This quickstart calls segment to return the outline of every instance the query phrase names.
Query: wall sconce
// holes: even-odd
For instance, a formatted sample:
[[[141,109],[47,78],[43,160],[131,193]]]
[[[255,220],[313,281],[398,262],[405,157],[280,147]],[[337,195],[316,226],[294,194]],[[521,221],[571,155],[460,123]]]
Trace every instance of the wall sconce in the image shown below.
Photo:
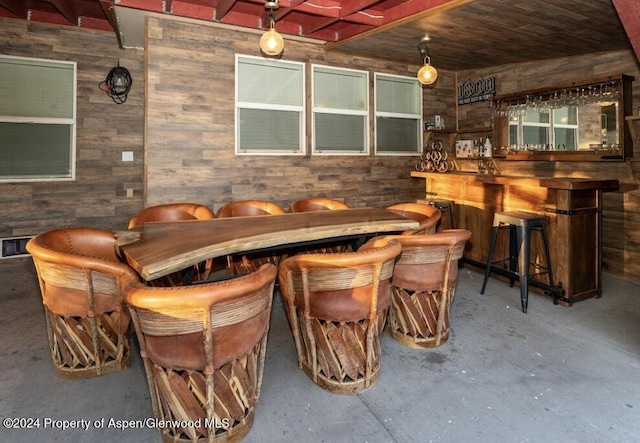
[[[264,54],[271,56],[277,56],[284,50],[284,42],[283,38],[275,29],[275,19],[273,13],[274,9],[278,9],[279,5],[277,0],[267,0],[265,3],[265,8],[269,10],[268,18],[269,24],[269,30],[263,34],[260,40],[260,48]]]
[[[110,70],[105,80],[99,84],[99,88],[105,92],[117,104],[123,104],[126,100],[132,84],[132,78],[129,72],[126,68],[122,67],[119,64]]]
[[[430,60],[428,44],[430,40],[429,36],[425,36],[418,44],[418,49],[421,55],[423,56],[424,64],[417,73],[417,77],[419,82],[424,85],[430,85],[434,83],[437,79],[438,74],[436,69],[431,65]]]

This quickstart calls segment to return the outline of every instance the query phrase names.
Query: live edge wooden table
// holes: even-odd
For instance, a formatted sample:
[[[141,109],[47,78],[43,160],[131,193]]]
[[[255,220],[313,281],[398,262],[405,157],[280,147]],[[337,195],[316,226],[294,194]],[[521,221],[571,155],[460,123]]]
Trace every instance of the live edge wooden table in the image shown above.
[[[552,266],[555,282],[554,289],[544,286],[542,275],[540,280],[532,279],[532,290],[558,296],[560,304],[570,306],[574,302],[593,297],[598,297],[602,294],[601,277],[602,273],[601,250],[602,228],[602,192],[619,190],[619,181],[608,180],[556,177],[533,177],[507,176],[460,172],[444,173],[430,173],[413,171],[410,176],[426,179],[426,199],[449,199],[455,201],[455,219],[457,227],[469,229],[472,233],[472,237],[465,250],[464,262],[483,269],[488,259],[489,242],[494,212],[522,210],[545,215],[550,242]],[[507,241],[503,238],[503,242],[496,246],[495,257],[508,257]],[[544,257],[541,242],[534,236],[537,243],[532,243],[531,257]]]
[[[209,220],[150,223],[130,230],[116,233],[116,250],[146,280],[152,280],[212,258],[243,252],[316,241],[380,233],[398,232],[417,228],[419,223],[383,209],[363,208],[263,216],[223,218]]]

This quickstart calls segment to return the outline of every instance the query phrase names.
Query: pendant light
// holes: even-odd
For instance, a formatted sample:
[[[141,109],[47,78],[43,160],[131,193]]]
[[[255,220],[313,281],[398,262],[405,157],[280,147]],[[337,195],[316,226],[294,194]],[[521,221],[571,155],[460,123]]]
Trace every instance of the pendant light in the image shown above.
[[[437,79],[438,73],[435,67],[434,68],[431,64],[429,53],[428,43],[430,39],[427,35],[418,43],[418,49],[420,53],[423,57],[424,64],[417,73],[417,77],[419,82],[424,85],[430,85],[434,83]]]
[[[265,8],[269,10],[268,18],[269,24],[269,28],[262,36],[260,40],[260,48],[263,53],[270,56],[277,56],[284,50],[284,41],[282,36],[275,30],[275,18],[273,13],[274,9],[278,9],[279,5],[277,0],[268,0],[265,4]]]

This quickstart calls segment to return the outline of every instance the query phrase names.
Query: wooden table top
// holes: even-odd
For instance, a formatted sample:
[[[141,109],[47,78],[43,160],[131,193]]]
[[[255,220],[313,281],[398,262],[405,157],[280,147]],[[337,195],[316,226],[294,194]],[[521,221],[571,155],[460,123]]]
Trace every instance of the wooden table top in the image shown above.
[[[419,223],[383,209],[364,208],[329,211],[324,211],[263,216],[223,218],[209,220],[150,223],[130,230],[116,233],[116,249],[145,280],[152,280],[212,258],[243,252],[312,241],[367,234],[404,231],[417,228]]]

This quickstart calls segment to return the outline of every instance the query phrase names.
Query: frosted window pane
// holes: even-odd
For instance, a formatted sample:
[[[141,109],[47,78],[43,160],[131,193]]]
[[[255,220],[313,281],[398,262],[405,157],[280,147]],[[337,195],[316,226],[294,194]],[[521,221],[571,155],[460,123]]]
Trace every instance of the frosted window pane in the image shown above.
[[[21,123],[0,123],[0,177],[18,177],[43,176],[70,177],[72,125]]]
[[[391,77],[377,76],[376,87],[376,111],[383,112],[397,113],[421,115],[421,93],[418,81],[414,79]]]
[[[239,150],[244,151],[286,151],[290,152],[299,150],[300,146],[300,120],[301,116],[300,112],[247,109],[239,109],[239,116],[240,131],[239,136]]]
[[[418,131],[419,121],[410,119],[392,118],[378,117],[376,120],[376,133],[377,141],[376,148],[378,152],[382,151],[387,152],[418,152],[419,143],[418,138]]]
[[[238,60],[238,101],[243,102],[299,106],[303,105],[302,88],[302,65],[243,58]]]
[[[314,67],[314,106],[322,108],[345,109],[363,111],[367,111],[368,93],[367,77],[365,72],[358,72],[319,67]]]
[[[74,65],[43,61],[35,61],[0,58],[0,115],[9,116],[51,118],[73,118],[74,78]]]
[[[316,151],[347,151],[364,152],[365,148],[365,116],[325,114],[316,113],[315,117],[316,140],[315,147]]]

